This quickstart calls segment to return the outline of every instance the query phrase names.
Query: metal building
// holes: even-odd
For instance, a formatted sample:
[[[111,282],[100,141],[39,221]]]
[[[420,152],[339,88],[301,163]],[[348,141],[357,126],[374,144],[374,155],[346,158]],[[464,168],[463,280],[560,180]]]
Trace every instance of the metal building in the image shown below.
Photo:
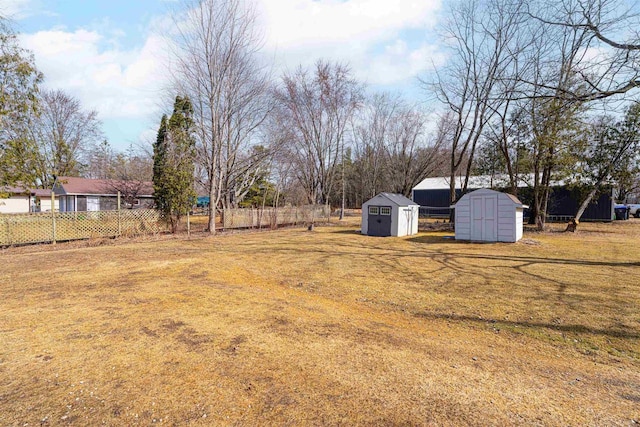
[[[449,195],[450,189],[449,178],[443,177],[427,178],[414,187],[412,191],[412,199],[421,206],[421,215],[436,217],[449,217],[450,200]],[[551,193],[547,213],[547,220],[565,222],[574,217],[583,198],[589,187],[574,185],[569,185],[561,181],[553,181],[551,188]],[[582,216],[581,221],[610,221],[615,218],[614,207],[614,197],[615,189],[611,186],[604,186],[588,206]],[[475,189],[488,188],[503,191],[507,190],[509,186],[507,176],[473,176],[469,177],[468,192]],[[518,197],[524,204],[533,205],[532,176],[528,175],[522,177],[518,184]],[[460,197],[464,177],[458,177],[455,181],[456,198]],[[524,215],[527,219],[529,211],[524,211]]]

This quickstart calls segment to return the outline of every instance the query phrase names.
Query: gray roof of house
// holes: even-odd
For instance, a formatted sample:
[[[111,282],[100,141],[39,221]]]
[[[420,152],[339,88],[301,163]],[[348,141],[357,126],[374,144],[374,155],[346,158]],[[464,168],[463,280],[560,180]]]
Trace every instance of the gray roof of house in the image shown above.
[[[396,205],[398,206],[402,206],[417,205],[417,203],[416,203],[404,196],[400,194],[392,193],[388,193],[384,192],[386,193],[381,193],[377,196],[382,196],[386,198]]]
[[[54,192],[59,195],[84,195],[113,196],[117,195],[118,187],[122,185],[122,181],[116,180],[94,179],[90,179],[78,177],[70,177],[58,176]],[[139,187],[138,197],[151,197],[153,194],[153,184],[150,182],[131,181],[132,185]]]

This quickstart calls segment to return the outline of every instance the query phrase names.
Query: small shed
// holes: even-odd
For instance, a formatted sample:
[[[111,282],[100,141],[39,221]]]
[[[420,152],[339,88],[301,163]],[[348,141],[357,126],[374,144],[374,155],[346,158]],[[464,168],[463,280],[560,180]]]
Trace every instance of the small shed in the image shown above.
[[[462,240],[496,242],[516,242],[522,238],[523,226],[523,212],[528,206],[522,204],[515,196],[488,189],[481,189],[466,194],[454,205],[455,211],[455,240]]]
[[[361,233],[371,236],[395,236],[397,237],[417,234],[418,230],[418,225],[419,205],[415,203],[411,200],[399,194],[387,193],[381,193],[364,203],[362,207],[362,216]]]

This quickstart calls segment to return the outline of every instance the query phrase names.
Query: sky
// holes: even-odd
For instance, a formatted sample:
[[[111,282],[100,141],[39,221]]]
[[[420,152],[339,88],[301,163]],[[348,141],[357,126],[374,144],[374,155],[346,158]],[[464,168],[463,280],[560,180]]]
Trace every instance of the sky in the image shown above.
[[[122,151],[131,146],[149,145],[154,139],[161,115],[172,106],[163,105],[163,94],[168,85],[166,41],[162,34],[174,11],[181,6],[177,0],[0,0],[0,13],[11,18],[20,36],[22,46],[34,54],[37,67],[45,74],[45,89],[61,89],[80,100],[84,108],[97,110],[106,138],[115,149]],[[300,66],[309,67],[319,59],[348,63],[356,77],[367,84],[369,90],[398,92],[410,101],[421,102],[427,97],[416,79],[445,62],[446,56],[438,45],[435,30],[441,7],[440,0],[255,0],[259,16],[259,25],[265,36],[264,55],[272,59],[276,76]]]

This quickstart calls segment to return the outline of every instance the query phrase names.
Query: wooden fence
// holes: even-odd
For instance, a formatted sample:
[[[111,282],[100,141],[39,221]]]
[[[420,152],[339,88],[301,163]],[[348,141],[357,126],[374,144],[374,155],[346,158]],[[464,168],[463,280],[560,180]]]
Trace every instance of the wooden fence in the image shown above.
[[[308,205],[310,206],[293,207],[289,206],[276,208],[252,209],[248,208],[242,209],[228,209],[223,212],[223,228],[227,229],[238,228],[275,228],[279,225],[309,224],[315,221],[322,221],[327,219],[330,214],[330,207],[325,205]]]
[[[99,211],[83,212],[58,212],[11,214],[0,215],[0,246],[6,246],[33,243],[42,243],[104,237],[130,236],[144,234],[151,234],[167,231],[166,225],[161,221],[159,212],[151,209],[137,209],[135,210]]]

